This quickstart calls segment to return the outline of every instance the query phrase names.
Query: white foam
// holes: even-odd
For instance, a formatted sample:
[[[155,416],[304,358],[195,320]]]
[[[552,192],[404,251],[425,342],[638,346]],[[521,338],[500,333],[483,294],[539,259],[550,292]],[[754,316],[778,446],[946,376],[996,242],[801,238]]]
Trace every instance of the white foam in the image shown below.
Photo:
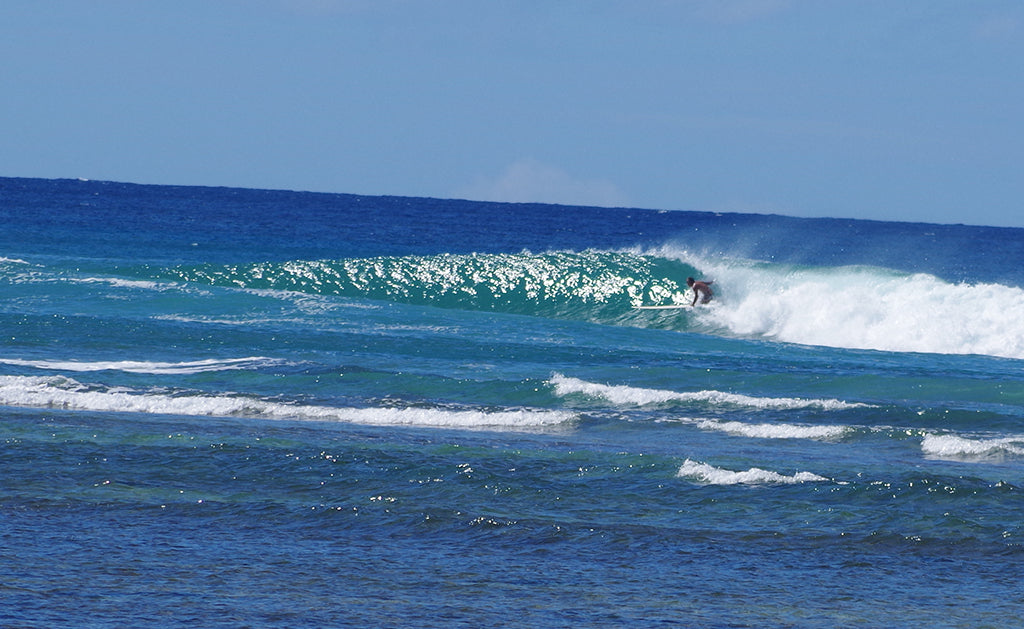
[[[840,438],[853,429],[847,426],[831,425],[818,426],[783,424],[749,424],[733,421],[700,420],[697,425],[703,429],[720,431],[735,435],[753,438],[776,439],[795,439],[832,440]]]
[[[241,317],[234,319],[200,316],[170,315],[157,315],[152,317],[155,320],[179,322],[180,323],[195,323],[230,326],[246,326],[268,324],[292,323],[300,320],[292,318],[266,317]]]
[[[787,410],[809,408],[818,408],[826,410],[838,410],[869,406],[861,403],[849,403],[833,399],[776,398],[755,397],[712,390],[693,392],[681,392],[631,387],[624,385],[607,385],[592,383],[554,373],[549,382],[555,389],[556,395],[564,396],[576,393],[604,399],[614,404],[628,406],[641,406],[674,402],[688,402],[718,405],[729,405],[761,409],[774,409]]]
[[[185,285],[172,282],[159,282],[151,280],[127,280],[123,278],[68,278],[64,280],[73,284],[103,284],[117,288],[125,288],[150,291],[163,291],[182,290]]]
[[[35,377],[25,376],[0,376],[0,405],[27,407],[58,408],[70,410],[164,414],[194,416],[246,417],[269,419],[342,422],[369,425],[390,425],[487,429],[533,429],[551,427],[572,422],[576,416],[569,412],[518,408],[495,411],[455,410],[432,407],[368,408],[351,408],[290,404],[270,401],[247,395],[167,394],[120,388],[116,389],[84,385],[72,379],[60,376]]]
[[[211,359],[195,361],[177,362],[129,361],[94,361],[90,362],[47,360],[32,360],[0,358],[0,364],[29,367],[38,369],[79,372],[116,371],[153,374],[189,374],[233,370],[252,370],[285,363],[285,361],[264,357],[248,357],[233,359]]]
[[[829,479],[810,472],[799,472],[793,475],[786,475],[776,472],[755,467],[744,471],[732,471],[687,459],[680,468],[677,477],[689,478],[708,485],[763,484],[794,484],[799,483],[828,481]]]
[[[1008,455],[1017,456],[1024,455],[1024,437],[1012,437],[989,439],[974,439],[948,434],[939,435],[935,434],[926,434],[922,440],[922,451],[927,455],[937,458],[962,459],[973,459],[995,457]]]
[[[679,258],[716,280],[717,296],[714,307],[695,310],[701,326],[737,335],[810,345],[887,351],[953,354],[978,354],[1024,359],[1024,288],[987,283],[951,283],[927,274],[906,274],[873,267],[800,268],[735,260],[706,259],[686,253],[661,251],[662,255]]]

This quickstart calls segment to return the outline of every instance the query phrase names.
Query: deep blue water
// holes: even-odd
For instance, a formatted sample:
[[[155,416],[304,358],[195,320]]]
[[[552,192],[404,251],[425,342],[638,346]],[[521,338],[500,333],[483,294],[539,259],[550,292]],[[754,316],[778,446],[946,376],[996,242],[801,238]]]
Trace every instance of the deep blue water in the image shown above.
[[[7,627],[646,626],[769,627],[1024,626],[1019,585],[1024,575],[1024,230],[999,228],[227,189],[0,178],[0,625]],[[686,276],[714,280],[715,300],[698,308],[642,309],[637,306],[690,304]]]

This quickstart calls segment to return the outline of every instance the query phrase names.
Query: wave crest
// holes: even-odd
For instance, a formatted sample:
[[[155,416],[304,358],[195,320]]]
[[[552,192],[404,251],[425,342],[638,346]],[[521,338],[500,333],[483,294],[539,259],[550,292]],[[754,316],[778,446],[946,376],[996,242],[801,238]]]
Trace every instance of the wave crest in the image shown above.
[[[786,475],[776,472],[755,467],[742,471],[734,471],[716,467],[687,459],[679,469],[677,473],[678,477],[691,479],[709,485],[731,485],[742,484],[753,485],[776,484],[792,484],[828,481],[829,479],[810,472],[798,472],[792,475]]]
[[[832,440],[838,439],[853,431],[853,427],[833,425],[815,426],[780,424],[769,424],[765,423],[751,424],[735,421],[704,420],[697,423],[703,429],[720,431],[729,434],[752,438],[773,439],[791,439]]]
[[[998,458],[1009,455],[1015,457],[1024,456],[1024,438],[1013,437],[990,439],[974,439],[948,434],[926,434],[922,440],[922,451],[929,456],[942,459],[964,460]]]
[[[341,422],[368,425],[393,425],[474,429],[523,430],[551,428],[570,423],[576,419],[571,412],[525,408],[509,408],[497,410],[457,409],[434,407],[408,407],[346,408],[283,403],[246,395],[213,395],[191,392],[174,395],[167,393],[88,385],[63,376],[0,376],[0,405],[91,411],[222,417],[242,417],[279,420]]]
[[[554,373],[549,382],[555,389],[556,395],[563,396],[574,394],[581,394],[600,398],[612,403],[625,406],[641,406],[671,403],[697,403],[713,405],[729,405],[764,410],[768,409],[787,410],[810,408],[817,408],[825,410],[839,410],[869,406],[861,403],[850,403],[832,399],[774,398],[756,397],[718,391],[679,392],[666,390],[640,388],[623,385],[608,385],[592,383]]]

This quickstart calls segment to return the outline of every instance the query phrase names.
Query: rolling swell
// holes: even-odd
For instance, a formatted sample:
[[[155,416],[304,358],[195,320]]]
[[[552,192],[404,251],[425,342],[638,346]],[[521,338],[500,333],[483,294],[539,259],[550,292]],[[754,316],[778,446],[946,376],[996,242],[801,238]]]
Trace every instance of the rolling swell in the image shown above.
[[[628,317],[637,305],[681,302],[687,289],[684,278],[697,272],[684,262],[630,253],[587,251],[505,254],[443,254],[423,256],[393,256],[331,260],[272,262],[235,265],[208,264],[170,269],[160,274],[162,278],[246,289],[283,290],[322,295],[348,296],[451,308],[608,321]]]

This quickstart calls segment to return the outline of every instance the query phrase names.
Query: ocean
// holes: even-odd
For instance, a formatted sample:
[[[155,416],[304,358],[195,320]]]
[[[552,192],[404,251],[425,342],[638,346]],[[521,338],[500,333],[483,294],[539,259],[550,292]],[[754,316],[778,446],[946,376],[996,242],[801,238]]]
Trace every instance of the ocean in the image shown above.
[[[0,627],[18,627],[1022,627],[1024,620],[1024,229],[618,208],[597,208],[87,181],[0,178]],[[686,277],[713,281],[714,300],[692,308]]]

